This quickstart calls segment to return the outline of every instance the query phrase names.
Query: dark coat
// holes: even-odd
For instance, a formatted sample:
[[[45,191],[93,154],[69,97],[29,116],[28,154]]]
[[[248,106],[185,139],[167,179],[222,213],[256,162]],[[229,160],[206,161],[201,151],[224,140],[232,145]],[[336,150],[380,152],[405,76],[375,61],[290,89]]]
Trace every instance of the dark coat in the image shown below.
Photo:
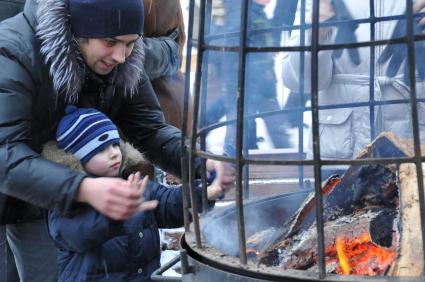
[[[155,210],[140,213],[123,222],[110,220],[87,205],[81,205],[70,214],[66,216],[61,215],[58,211],[50,211],[48,217],[49,232],[59,251],[58,255],[59,269],[59,281],[150,281],[150,276],[154,270],[158,269],[160,265],[160,241],[158,228],[175,228],[183,225],[182,188],[168,188],[153,182],[149,182],[144,194],[145,200],[158,200],[159,204]],[[48,142],[43,149],[42,154],[45,158],[67,166],[73,169],[82,171],[83,167],[76,157],[57,148],[56,142]],[[143,160],[143,156],[128,143],[121,142],[120,146],[123,157],[121,172],[125,175],[137,163]],[[198,206],[201,207],[201,189],[197,186]]]
[[[25,3],[25,0],[0,0],[0,21],[4,19],[8,18],[22,11]]]
[[[182,188],[168,188],[153,182],[149,182],[144,194],[146,200],[159,200],[159,206],[153,211],[142,212],[123,222],[119,222],[109,219],[96,211],[88,205],[83,206],[71,216],[61,216],[58,211],[49,212],[49,232],[59,250],[58,256],[59,268],[59,281],[150,281],[150,276],[152,272],[160,267],[160,241],[158,228],[175,228],[183,225],[182,199]]]
[[[161,110],[150,83],[143,70],[143,42],[139,40],[129,58],[105,81],[97,78],[87,71],[70,30],[67,8],[67,0],[50,0],[40,1],[38,8],[35,0],[27,0],[23,13],[0,22],[0,192],[20,199],[37,206],[66,213],[72,209],[74,197],[85,174],[44,159],[39,154],[44,143],[54,138],[58,122],[63,115],[65,105],[71,103],[86,107],[93,107],[107,114],[136,148],[143,149],[147,158],[166,171],[180,176],[180,132],[175,128],[166,124]],[[27,204],[24,209],[31,210],[29,217],[37,216]]]

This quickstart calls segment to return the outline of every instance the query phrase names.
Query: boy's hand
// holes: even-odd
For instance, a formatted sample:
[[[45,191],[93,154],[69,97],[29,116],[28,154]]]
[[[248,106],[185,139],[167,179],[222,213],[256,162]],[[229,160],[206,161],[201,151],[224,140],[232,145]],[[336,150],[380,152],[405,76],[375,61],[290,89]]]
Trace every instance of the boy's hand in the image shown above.
[[[129,176],[127,181],[131,189],[134,189],[139,191],[139,192],[142,196],[142,202],[139,206],[138,211],[142,211],[151,210],[156,208],[158,204],[158,201],[156,200],[145,201],[143,195],[147,185],[148,181],[148,176],[144,176],[143,180],[140,180],[140,172],[136,172],[138,173],[132,174]]]
[[[213,183],[207,187],[207,194],[208,200],[215,200],[223,196],[225,192],[221,187],[216,181],[213,181]]]

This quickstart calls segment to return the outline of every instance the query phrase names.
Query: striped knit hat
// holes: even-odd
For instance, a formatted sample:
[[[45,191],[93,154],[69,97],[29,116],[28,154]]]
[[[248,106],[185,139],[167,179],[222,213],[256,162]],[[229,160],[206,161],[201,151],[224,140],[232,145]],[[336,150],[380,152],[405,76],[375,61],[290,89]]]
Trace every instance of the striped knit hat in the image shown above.
[[[78,109],[74,106],[70,105],[65,108],[66,114],[59,123],[56,134],[56,138],[58,143],[58,147],[67,152],[71,153],[79,159],[84,166],[94,155],[103,150],[110,144],[119,144],[120,140],[117,128],[107,116],[93,108],[80,108]]]

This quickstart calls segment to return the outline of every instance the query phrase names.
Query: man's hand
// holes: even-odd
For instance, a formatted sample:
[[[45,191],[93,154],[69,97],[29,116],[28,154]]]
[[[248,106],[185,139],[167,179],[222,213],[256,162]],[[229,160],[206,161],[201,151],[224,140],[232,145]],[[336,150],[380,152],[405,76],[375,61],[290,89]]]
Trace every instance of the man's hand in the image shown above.
[[[218,198],[228,191],[230,189],[234,187],[235,183],[235,170],[234,165],[226,162],[222,162],[213,160],[207,160],[206,165],[209,172],[215,170],[216,176],[212,184],[208,188],[208,192],[207,192],[209,200],[213,200]]]
[[[115,220],[123,220],[128,218],[147,206],[141,205],[144,203],[143,194],[146,184],[146,182],[143,187],[141,182],[138,188],[133,182],[136,180],[128,181],[118,178],[110,178],[106,177],[92,178],[87,177],[82,182],[76,198],[77,202],[84,202],[89,204],[99,212]]]

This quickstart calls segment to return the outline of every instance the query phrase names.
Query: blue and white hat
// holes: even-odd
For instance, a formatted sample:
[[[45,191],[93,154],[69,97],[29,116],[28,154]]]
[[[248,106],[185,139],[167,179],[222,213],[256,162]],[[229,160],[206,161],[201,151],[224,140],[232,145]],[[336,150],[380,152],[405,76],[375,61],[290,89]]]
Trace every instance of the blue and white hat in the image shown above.
[[[117,128],[107,116],[93,108],[80,108],[70,105],[65,108],[66,114],[59,123],[56,134],[56,138],[58,143],[58,147],[67,152],[71,153],[79,159],[84,166],[95,154],[103,150],[110,144],[119,144],[120,140]]]

